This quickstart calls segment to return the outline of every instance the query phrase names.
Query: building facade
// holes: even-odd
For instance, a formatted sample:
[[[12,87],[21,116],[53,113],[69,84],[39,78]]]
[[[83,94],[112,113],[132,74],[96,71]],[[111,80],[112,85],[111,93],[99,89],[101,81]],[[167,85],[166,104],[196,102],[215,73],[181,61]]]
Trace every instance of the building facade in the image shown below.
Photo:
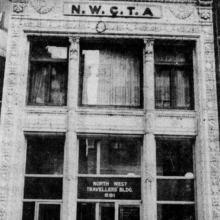
[[[214,50],[214,39],[212,15],[212,1],[202,0],[117,1],[13,0],[12,5],[13,10],[9,24],[6,66],[1,117],[0,220],[44,220],[48,219],[59,220],[88,220],[157,220],[219,220],[220,215],[219,137]]]
[[[11,2],[9,2],[9,0],[5,1],[0,1],[0,89],[0,103],[2,103],[2,92],[4,76],[5,64],[6,51],[7,43],[7,30],[9,18]]]

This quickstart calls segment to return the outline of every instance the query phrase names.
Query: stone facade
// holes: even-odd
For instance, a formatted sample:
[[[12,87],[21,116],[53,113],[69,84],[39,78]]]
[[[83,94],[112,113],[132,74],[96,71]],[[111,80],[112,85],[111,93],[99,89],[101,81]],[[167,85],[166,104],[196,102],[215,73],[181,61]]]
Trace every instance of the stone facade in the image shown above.
[[[77,139],[78,134],[114,134],[139,135],[143,137],[142,181],[142,209],[141,219],[156,220],[156,173],[155,136],[176,136],[195,137],[196,187],[196,215],[198,220],[220,220],[220,192],[219,159],[219,135],[215,70],[214,51],[214,39],[212,19],[212,1],[201,0],[197,1],[189,0],[182,1],[172,0],[166,2],[158,0],[142,2],[147,7],[158,7],[161,13],[159,18],[141,18],[101,17],[69,16],[64,14],[64,6],[67,1],[49,1],[45,4],[37,3],[33,0],[26,1],[14,0],[12,13],[8,30],[8,47],[5,74],[1,125],[0,176],[0,220],[16,220],[22,218],[22,206],[24,187],[24,176],[26,152],[26,135],[37,133],[57,133],[66,134],[63,200],[63,207],[62,220],[76,219],[78,150]],[[81,38],[87,36],[113,38],[129,38],[142,39],[144,43],[143,101],[144,105],[141,109],[83,108],[78,105],[79,50]],[[28,75],[29,43],[28,36],[60,36],[69,38],[70,45],[69,50],[68,92],[67,107],[50,107],[28,106],[26,100]],[[155,109],[154,80],[154,40],[177,40],[187,42],[194,42],[194,90],[195,110],[165,110]],[[140,2],[128,2],[136,7]],[[114,5],[115,3],[108,0],[107,4]],[[74,4],[74,0],[69,0],[68,4]],[[95,1],[88,1],[87,4]]]

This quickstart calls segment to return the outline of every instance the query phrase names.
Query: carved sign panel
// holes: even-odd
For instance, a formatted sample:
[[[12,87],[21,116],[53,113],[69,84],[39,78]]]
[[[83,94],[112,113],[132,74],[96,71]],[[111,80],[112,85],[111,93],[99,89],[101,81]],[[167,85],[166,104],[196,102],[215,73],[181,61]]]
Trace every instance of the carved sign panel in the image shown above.
[[[140,200],[141,198],[141,178],[113,178],[93,177],[79,177],[78,180],[78,198],[83,199],[117,199],[122,200],[120,199],[126,200],[124,199],[135,200]]]
[[[151,5],[149,5],[145,3],[137,3],[133,4],[124,2],[123,4],[119,3],[93,2],[82,2],[70,3],[66,2],[65,4],[64,2],[64,15],[81,16],[89,16],[110,17],[117,17],[150,18],[157,18],[157,19],[162,17],[162,10],[161,6]]]

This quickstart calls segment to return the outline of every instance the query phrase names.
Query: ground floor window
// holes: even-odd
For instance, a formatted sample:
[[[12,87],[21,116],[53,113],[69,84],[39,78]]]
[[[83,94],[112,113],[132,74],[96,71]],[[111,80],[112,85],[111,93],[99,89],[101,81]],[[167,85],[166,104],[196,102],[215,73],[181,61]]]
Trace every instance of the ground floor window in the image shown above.
[[[157,141],[156,153],[157,157],[157,217],[158,220],[178,219],[179,220],[195,220],[195,196],[194,183],[195,179],[194,168],[194,151],[193,147],[194,143],[194,140],[190,138],[158,138]]]
[[[106,137],[102,138],[94,137],[90,137],[86,138],[79,138],[79,174],[108,174],[125,175],[129,174],[134,175],[141,175],[141,156],[142,140],[139,138],[117,137]]]
[[[24,187],[23,212],[22,220],[60,220],[61,218],[62,201],[63,193],[63,174],[64,152],[64,137],[42,136],[27,136],[26,165]]]

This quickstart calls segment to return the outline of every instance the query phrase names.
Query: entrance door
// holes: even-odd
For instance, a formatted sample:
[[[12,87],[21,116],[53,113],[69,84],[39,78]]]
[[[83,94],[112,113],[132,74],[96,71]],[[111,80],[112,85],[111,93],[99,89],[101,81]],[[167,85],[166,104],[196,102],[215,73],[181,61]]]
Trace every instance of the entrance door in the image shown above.
[[[114,203],[100,203],[100,219],[98,220],[115,220],[115,208]]]
[[[126,202],[122,203],[117,201],[118,202],[94,202],[90,201],[92,202],[78,202],[77,209],[77,220],[140,220],[140,203],[138,202],[132,202],[130,203]]]

